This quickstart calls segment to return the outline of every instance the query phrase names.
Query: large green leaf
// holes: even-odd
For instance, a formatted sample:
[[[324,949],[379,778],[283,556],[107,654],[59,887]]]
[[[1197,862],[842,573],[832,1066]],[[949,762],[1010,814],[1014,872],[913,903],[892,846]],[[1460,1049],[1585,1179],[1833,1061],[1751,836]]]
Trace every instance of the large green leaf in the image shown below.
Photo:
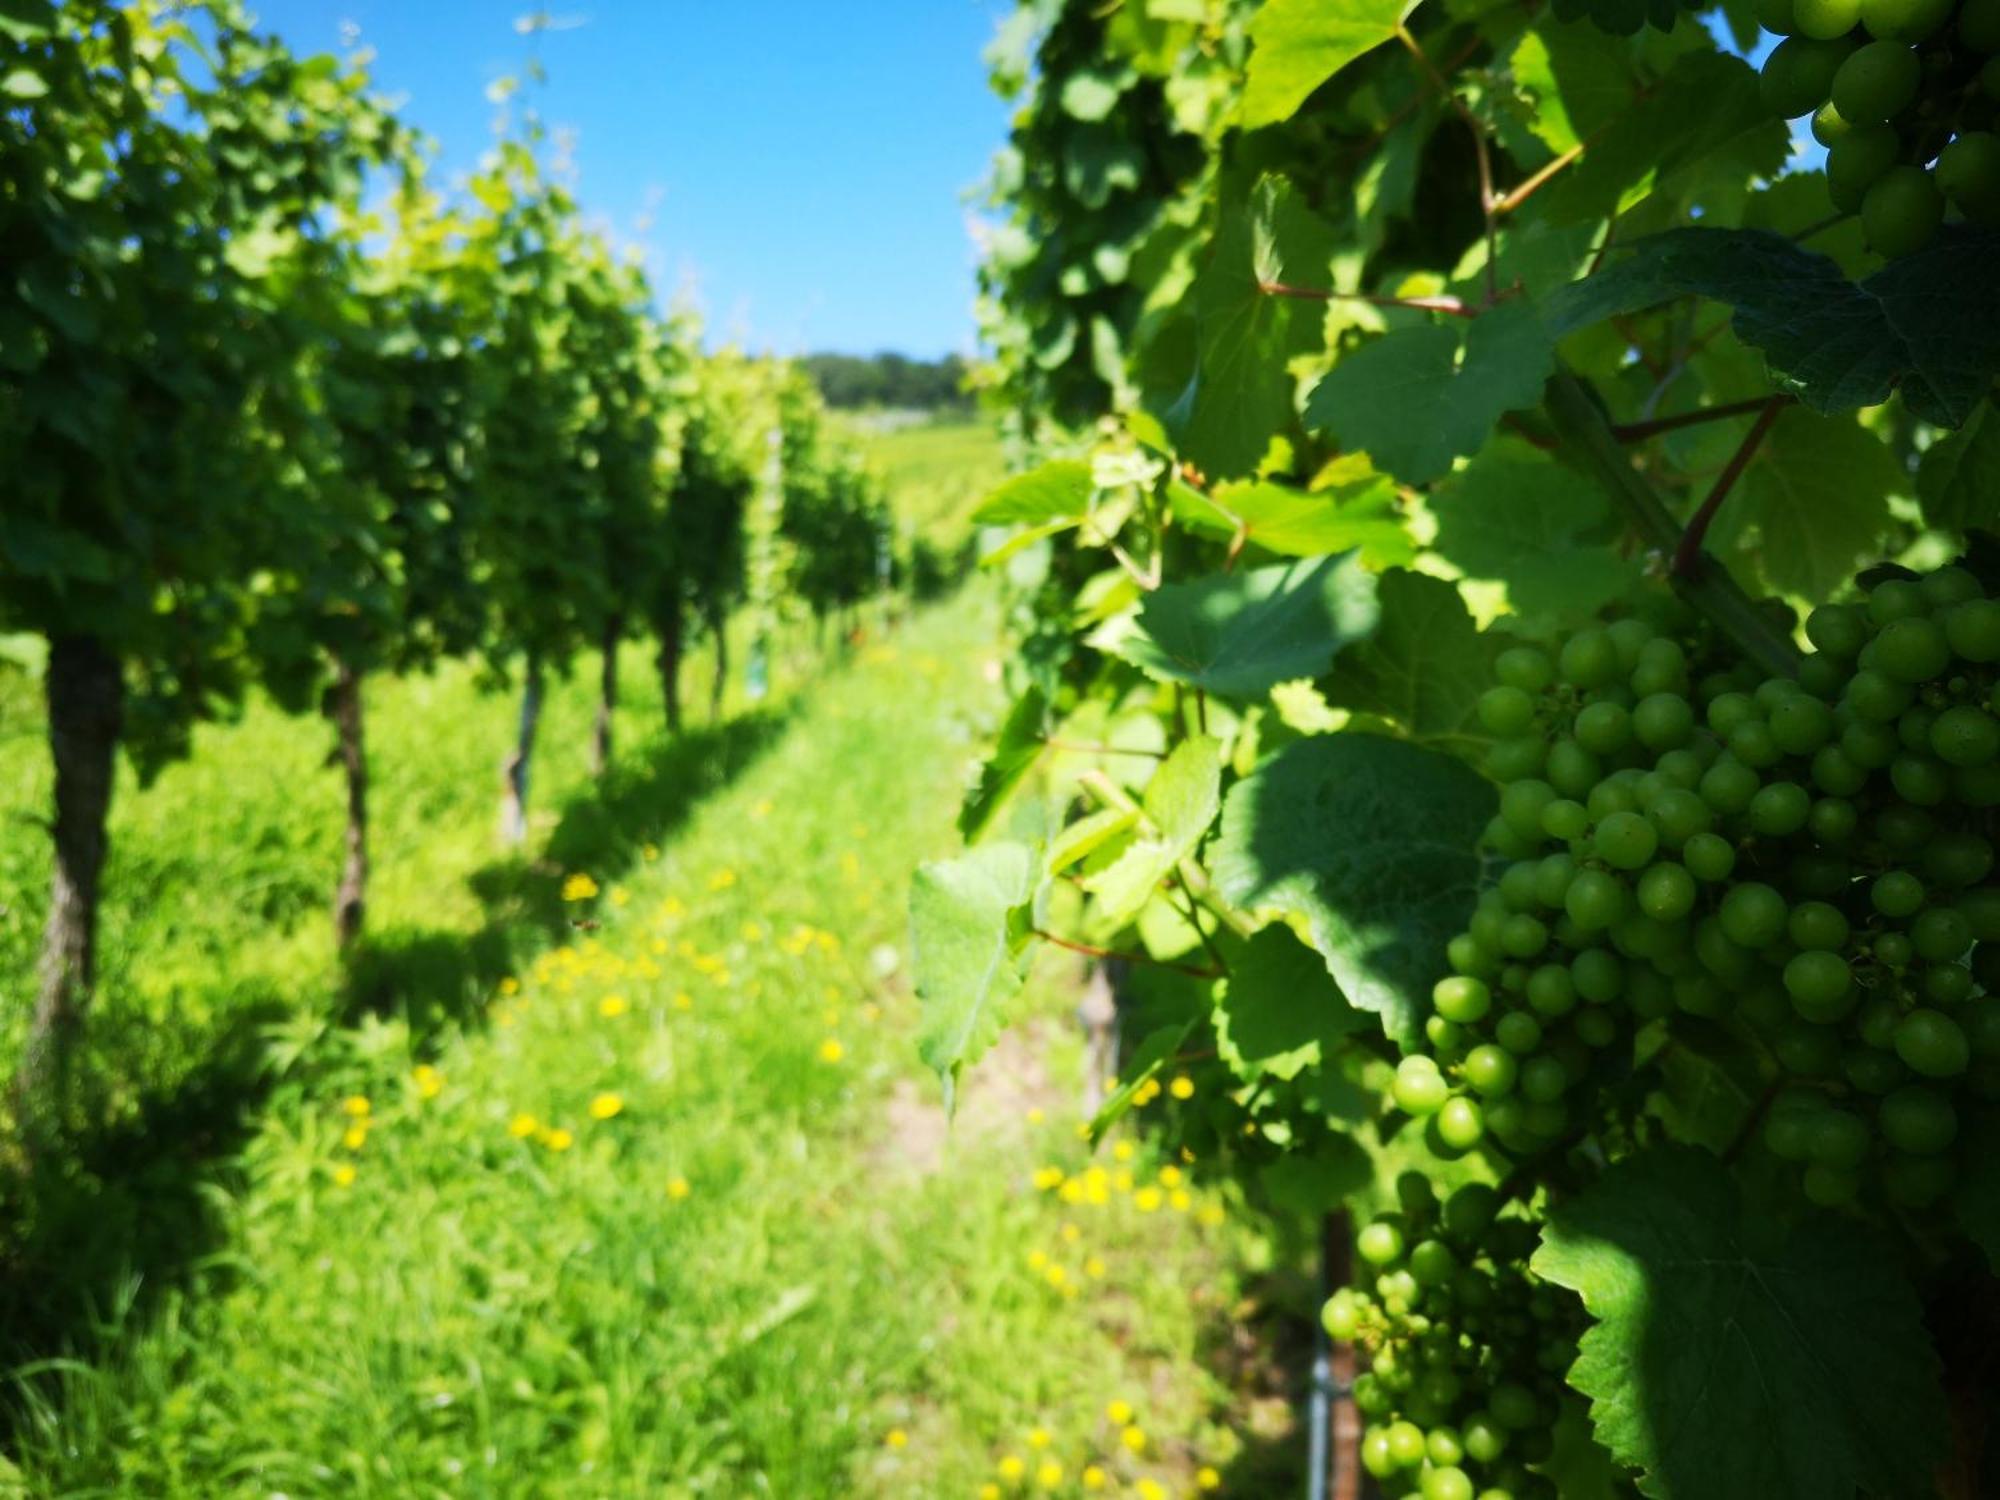
[[[971,515],[974,523],[984,525],[1026,524],[1035,525],[1077,517],[1086,513],[1093,489],[1091,465],[1081,460],[1056,460],[1011,478],[998,486]]]
[[[1229,697],[1257,698],[1281,681],[1318,675],[1343,645],[1367,635],[1376,624],[1375,580],[1352,553],[1232,573],[1209,575],[1188,583],[1165,586],[1148,594],[1132,630],[1106,645],[1157,680],[1178,682]]]
[[[1304,492],[1268,480],[1221,485],[1209,496],[1184,485],[1175,485],[1170,495],[1176,519],[1211,535],[1230,538],[1241,535],[1247,543],[1279,555],[1306,557],[1358,549],[1375,567],[1412,559],[1416,550],[1392,480],[1369,469],[1362,460],[1362,475],[1335,487]]]
[[[1888,497],[1907,488],[1907,476],[1881,440],[1850,417],[1829,418],[1796,408],[1781,413],[1744,477],[1742,486],[1720,512],[1722,523],[1713,534],[1719,547],[1748,531],[1754,531],[1754,555],[1765,583],[1775,590],[1816,601],[1825,598],[1875,552],[1892,521]]]
[[[1479,451],[1505,412],[1537,404],[1554,366],[1553,342],[1536,309],[1524,298],[1499,304],[1470,322],[1469,327],[1442,323],[1396,330],[1342,357],[1321,380],[1308,399],[1305,415],[1308,427],[1330,431],[1344,447],[1366,451],[1376,465],[1409,484],[1426,484],[1449,471],[1455,458]]]
[[[1438,741],[1477,732],[1472,721],[1477,698],[1493,683],[1491,664],[1498,648],[1479,632],[1456,586],[1442,580],[1401,568],[1383,573],[1378,582],[1379,623],[1372,637],[1348,650],[1338,662],[1325,690],[1328,703],[1391,720],[1419,739]]]
[[[1463,763],[1443,753],[1384,737],[1352,732],[1306,738],[1288,746],[1229,792],[1209,863],[1221,893],[1238,906],[1281,910],[1304,918],[1311,941],[1351,1004],[1378,1014],[1391,1038],[1414,1039],[1428,1010],[1430,988],[1445,971],[1443,946],[1470,919],[1480,871],[1474,845],[1496,806],[1492,786]]]
[[[1412,0],[1268,0],[1250,25],[1253,43],[1242,107],[1242,125],[1252,129],[1287,120],[1321,84],[1366,52],[1392,39]]]
[[[1030,935],[1028,915],[1037,886],[1035,854],[1026,845],[1008,842],[982,846],[955,859],[924,864],[917,869],[911,891],[911,941],[915,986],[923,1010],[917,1050],[925,1062],[939,1073],[950,1108],[959,1072],[991,1047],[1002,1026],[1004,1008],[1024,983]]]
[[[1931,1473],[1947,1447],[1947,1422],[1937,1366],[1915,1296],[1901,1275],[1895,1250],[1860,1224],[1827,1213],[1784,1224],[1747,1199],[1718,1159],[1694,1147],[1665,1147],[1621,1161],[1581,1194],[1555,1202],[1533,1265],[1539,1275],[1579,1293],[1596,1324],[1584,1336],[1569,1383],[1589,1398],[1596,1437],[1622,1464],[1641,1472],[1640,1490],[1658,1500],[1826,1500],[1833,1496],[1930,1494]]]
[[[1322,285],[1335,247],[1331,230],[1303,203],[1287,180],[1270,175],[1258,181],[1246,201],[1225,208],[1210,261],[1198,275],[1192,292],[1197,320],[1195,377],[1170,414],[1181,452],[1213,477],[1230,478],[1252,473],[1274,435],[1293,420],[1295,382],[1286,365],[1289,357],[1316,348],[1322,336],[1323,308],[1319,302],[1271,294],[1266,287],[1294,283],[1310,287]]]
[[[1943,435],[1925,451],[1917,474],[1917,489],[1926,522],[1935,527],[1960,531],[1972,527],[1992,527],[2000,518],[2000,411],[1991,400],[1981,404],[1961,430]]]
[[[1763,230],[1678,229],[1637,241],[1612,256],[1600,271],[1565,288],[1549,302],[1548,321],[1560,335],[1682,295],[1700,295],[1732,305],[1735,336],[1763,353],[1774,375],[1814,410],[1830,413],[1882,402],[1898,387],[1911,410],[1927,420],[1954,427],[1966,422],[2000,373],[2000,278],[1991,273],[2000,256],[2000,231],[1947,230],[1928,248],[1893,262],[1857,284],[1848,280],[1833,261]]]
[[[1191,853],[1214,819],[1220,800],[1220,762],[1218,741],[1199,735],[1181,744],[1162,762],[1149,781],[1142,798],[1143,828],[1115,861],[1086,880],[1085,887],[1097,897],[1100,920],[1119,926],[1138,913],[1157,887],[1183,857]]]
[[[1642,576],[1639,562],[1619,556],[1604,544],[1610,508],[1601,485],[1516,443],[1495,443],[1434,491],[1429,501],[1438,526],[1433,549],[1469,576],[1504,583],[1511,608],[1523,616],[1565,622],[1581,618],[1628,592]]]
[[[1088,1125],[1090,1138],[1093,1144],[1132,1109],[1141,1089],[1169,1063],[1194,1029],[1195,1019],[1188,1019],[1153,1030],[1122,1064],[1119,1086],[1103,1104]]]
[[[1340,1040],[1368,1022],[1368,1015],[1349,1005],[1318,954],[1299,940],[1281,921],[1258,930],[1235,959],[1216,1001],[1216,1022],[1220,1055],[1245,1082],[1266,1075],[1288,1080],[1327,1057]]]
[[[1031,685],[1010,710],[996,744],[982,766],[977,781],[964,798],[958,818],[958,830],[969,843],[977,840],[1033,765],[1042,750],[1046,736],[1048,703],[1040,688]]]

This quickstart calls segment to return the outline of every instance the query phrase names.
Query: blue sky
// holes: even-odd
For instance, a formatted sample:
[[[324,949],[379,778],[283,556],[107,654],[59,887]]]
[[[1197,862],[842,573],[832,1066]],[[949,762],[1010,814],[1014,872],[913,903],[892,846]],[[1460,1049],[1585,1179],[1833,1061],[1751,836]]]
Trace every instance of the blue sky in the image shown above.
[[[1006,130],[1006,107],[986,90],[980,54],[1008,0],[581,0],[547,7],[559,27],[535,42],[550,76],[537,104],[550,126],[575,128],[579,198],[624,241],[642,244],[664,297],[691,281],[715,338],[780,352],[895,349],[926,358],[971,348],[972,258],[961,191],[978,180]],[[348,22],[376,52],[373,73],[409,121],[437,139],[446,172],[471,166],[488,144],[495,111],[485,92],[492,79],[520,71],[530,45],[512,23],[536,5],[521,0],[252,0],[260,21],[301,51],[337,50]]]

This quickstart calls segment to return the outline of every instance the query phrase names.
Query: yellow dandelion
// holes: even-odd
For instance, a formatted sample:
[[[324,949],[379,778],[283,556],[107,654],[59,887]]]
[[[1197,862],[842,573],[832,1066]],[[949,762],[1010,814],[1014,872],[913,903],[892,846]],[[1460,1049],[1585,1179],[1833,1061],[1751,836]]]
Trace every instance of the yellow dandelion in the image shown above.
[[[498,993],[503,996],[511,996],[519,993],[520,985],[518,979],[512,976],[502,977],[497,986]]]
[[[1086,1466],[1081,1472],[1080,1478],[1084,1489],[1091,1491],[1100,1491],[1105,1489],[1110,1481],[1107,1471],[1099,1465],[1093,1464]]]
[[[591,1101],[587,1109],[592,1118],[599,1121],[609,1120],[621,1113],[624,1107],[622,1097],[616,1093],[607,1092],[596,1095]]]
[[[1115,1160],[1122,1162],[1128,1162],[1133,1159],[1136,1154],[1136,1147],[1133,1141],[1122,1139],[1114,1144],[1112,1153]]]
[[[1030,1250],[1027,1254],[1027,1263],[1032,1270],[1041,1271],[1048,1263],[1047,1253],[1038,1248]]]
[[[425,1099],[435,1098],[442,1088],[443,1080],[441,1073],[433,1066],[426,1064],[416,1066],[412,1073],[412,1080],[420,1096]]]
[[[351,1126],[343,1133],[342,1142],[347,1149],[358,1151],[364,1146],[368,1137],[368,1128],[363,1124],[358,1123]]]
[[[666,1186],[667,1196],[671,1199],[677,1201],[686,1199],[691,1194],[691,1187],[687,1179],[681,1176],[675,1176],[669,1180]]]
[[[1028,1124],[1037,1125],[1043,1124],[1046,1118],[1045,1111],[1039,1106],[1029,1108],[1026,1112],[1025,1117]]]
[[[821,1061],[828,1064],[838,1064],[844,1058],[845,1050],[838,1038],[828,1037],[818,1047],[818,1056]]]
[[[625,996],[618,994],[604,996],[598,1007],[599,1014],[606,1018],[615,1018],[626,1013],[630,1006]]]
[[[1186,1100],[1192,1098],[1195,1092],[1195,1086],[1192,1080],[1184,1074],[1173,1079],[1169,1087],[1169,1091],[1176,1100]]]
[[[746,942],[755,943],[762,942],[767,935],[767,931],[761,922],[754,920],[746,920],[740,927],[741,936]]]
[[[1161,1186],[1168,1189],[1180,1187],[1185,1179],[1184,1174],[1177,1166],[1167,1165],[1160,1168],[1158,1174],[1158,1180]]]
[[[1146,1434],[1137,1425],[1126,1425],[1120,1433],[1120,1441],[1127,1450],[1135,1454],[1142,1453],[1147,1445]]]
[[[1163,1485],[1151,1478],[1142,1478],[1137,1483],[1135,1493],[1139,1500],[1167,1500],[1167,1492]]]
[[[522,1112],[514,1115],[508,1125],[509,1134],[516,1138],[526,1138],[534,1135],[540,1130],[540,1121],[531,1113]]]
[[[1206,1227],[1218,1227],[1224,1223],[1226,1218],[1225,1211],[1218,1205],[1209,1204],[1203,1207],[1198,1215],[1198,1221]]]
[[[655,955],[664,956],[670,952],[671,946],[665,937],[655,937],[649,944],[650,952]]]
[[[577,902],[586,901],[596,896],[599,892],[599,885],[588,873],[577,872],[567,876],[561,888],[561,898],[566,902]]]
[[[675,1010],[684,1012],[692,1010],[694,1003],[691,996],[684,991],[674,995],[672,1003]]]
[[[1135,1408],[1129,1401],[1122,1399],[1114,1399],[1106,1405],[1106,1415],[1113,1424],[1123,1427],[1130,1425],[1135,1417]]]
[[[612,887],[608,897],[615,908],[623,908],[629,905],[631,898],[630,893],[622,886]]]
[[[1219,1489],[1222,1483],[1222,1476],[1216,1468],[1204,1465],[1198,1469],[1195,1477],[1198,1488],[1204,1491],[1213,1491]]]
[[[773,809],[774,803],[769,799],[764,799],[756,803],[751,810],[753,817],[761,819],[768,816]]]
[[[336,1186],[343,1188],[352,1186],[357,1176],[356,1168],[350,1163],[343,1162],[334,1166],[332,1170],[332,1180]]]
[[[838,952],[841,946],[840,941],[836,934],[829,931],[821,930],[815,933],[815,942],[823,952],[830,954]]]
[[[355,1094],[344,1099],[341,1106],[343,1112],[349,1116],[357,1119],[367,1117],[371,1112],[371,1102],[366,1096]]]
[[[889,1430],[884,1439],[886,1446],[895,1449],[902,1449],[908,1445],[908,1434],[904,1429],[894,1428]]]
[[[1078,1225],[1071,1223],[1065,1223],[1060,1226],[1059,1232],[1065,1242],[1073,1244],[1078,1242],[1081,1237],[1081,1231]]]
[[[660,852],[656,844],[646,843],[642,848],[642,857],[648,861],[656,860]]]
[[[1101,1278],[1106,1274],[1107,1269],[1106,1264],[1101,1257],[1091,1255],[1084,1263],[1084,1271],[1087,1276],[1094,1279]]]
[[[989,1481],[982,1484],[979,1491],[979,1500],[1000,1500],[1002,1491],[999,1485]]]
[[[1036,1482],[1042,1489],[1055,1489],[1062,1484],[1064,1477],[1064,1468],[1060,1463],[1052,1459],[1042,1461],[1036,1471]]]
[[[1169,1204],[1173,1211],[1184,1213],[1189,1211],[1192,1206],[1192,1199],[1189,1193],[1183,1189],[1177,1189],[1169,1195]]]
[[[1001,1478],[1008,1482],[1018,1482],[1026,1474],[1026,1462],[1017,1455],[1009,1454],[1001,1458],[997,1465],[997,1471]]]
[[[1136,1191],[1133,1195],[1134,1206],[1144,1213],[1156,1212],[1161,1206],[1164,1197],[1157,1187],[1147,1186]]]
[[[559,1152],[567,1151],[574,1143],[573,1133],[567,1129],[558,1127],[546,1131],[542,1138],[543,1144],[552,1151]]]
[[[736,873],[731,869],[717,870],[711,877],[709,883],[709,889],[716,891],[723,890],[735,885],[737,881]]]
[[[1026,1436],[1026,1440],[1031,1448],[1038,1450],[1047,1448],[1052,1441],[1052,1437],[1046,1428],[1038,1426],[1030,1430]]]
[[[1086,1191],[1084,1184],[1081,1180],[1072,1178],[1064,1181],[1058,1190],[1058,1196],[1065,1204],[1078,1205],[1085,1201]]]

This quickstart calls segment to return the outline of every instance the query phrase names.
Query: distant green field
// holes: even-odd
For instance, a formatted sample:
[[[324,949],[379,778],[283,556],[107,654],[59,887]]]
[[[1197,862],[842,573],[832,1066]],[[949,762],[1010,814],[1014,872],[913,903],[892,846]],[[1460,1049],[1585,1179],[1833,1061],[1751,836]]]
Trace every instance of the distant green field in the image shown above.
[[[1004,455],[1000,436],[990,420],[976,417],[946,419],[864,437],[869,451],[883,469],[899,519],[935,545],[949,550],[962,543],[968,532],[971,511],[1004,474]]]

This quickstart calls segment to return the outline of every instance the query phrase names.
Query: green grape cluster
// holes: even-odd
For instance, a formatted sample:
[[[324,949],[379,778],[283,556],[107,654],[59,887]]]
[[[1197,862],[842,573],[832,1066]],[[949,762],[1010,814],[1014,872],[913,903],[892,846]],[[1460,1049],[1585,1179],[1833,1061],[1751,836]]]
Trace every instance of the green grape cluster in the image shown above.
[[[1826,176],[1833,205],[1842,212],[1859,212],[1870,246],[1891,258],[1919,250],[1936,235],[1950,206],[1972,223],[2000,224],[2000,46],[2000,0],[1756,0],[1757,16],[1765,29],[1782,36],[1761,70],[1762,98],[1771,111],[1787,119],[1811,115],[1813,135],[1827,148]]]
[[[1441,1500],[1552,1500],[1555,1487],[1528,1467],[1550,1457],[1563,1375],[1575,1357],[1581,1312],[1575,1298],[1540,1283],[1526,1267],[1538,1237],[1531,1222],[1501,1215],[1502,1195],[1485,1183],[1461,1186],[1440,1204],[1427,1178],[1409,1172],[1397,1184],[1402,1211],[1379,1216],[1359,1230],[1355,1248],[1359,1271],[1354,1284],[1335,1292],[1321,1313],[1329,1335],[1363,1349],[1371,1367],[1355,1381],[1353,1400],[1366,1420],[1360,1459],[1388,1496]]]
[[[1424,1119],[1434,1149],[1458,1153],[1486,1139],[1517,1155],[1546,1150],[1579,1125],[1680,1015],[1731,1026],[1759,1053],[1779,1086],[1762,1135],[1775,1157],[1796,1164],[1808,1199],[1832,1207],[1877,1193],[1913,1209],[1935,1203],[1953,1186],[1959,1113],[1968,1102],[2000,1098],[2000,884],[1993,875],[2000,772],[2000,609],[1970,573],[1955,567],[1877,582],[1862,603],[1822,606],[1805,625],[1812,646],[1795,681],[1734,667],[1693,678],[1683,645],[1638,618],[1580,630],[1551,653],[1527,644],[1504,651],[1477,713],[1494,736],[1487,767],[1503,790],[1485,845],[1505,864],[1448,950],[1452,974],[1436,985],[1425,1049],[1402,1059],[1391,1090],[1400,1108]]]

